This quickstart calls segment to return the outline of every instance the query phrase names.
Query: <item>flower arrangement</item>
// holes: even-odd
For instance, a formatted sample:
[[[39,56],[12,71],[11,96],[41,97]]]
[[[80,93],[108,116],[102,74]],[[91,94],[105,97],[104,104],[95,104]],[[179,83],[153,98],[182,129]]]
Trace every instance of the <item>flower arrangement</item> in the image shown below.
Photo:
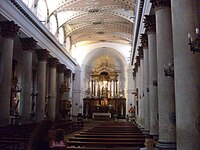
[[[133,107],[131,106],[129,110],[127,111],[130,113],[134,113],[135,111]]]

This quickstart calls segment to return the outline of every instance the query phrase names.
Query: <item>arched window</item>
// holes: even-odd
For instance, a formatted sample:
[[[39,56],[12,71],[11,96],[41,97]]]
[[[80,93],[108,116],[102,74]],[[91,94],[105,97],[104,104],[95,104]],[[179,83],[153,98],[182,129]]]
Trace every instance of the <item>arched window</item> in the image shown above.
[[[56,17],[54,15],[50,17],[49,28],[50,32],[54,35],[56,34],[57,30],[57,24]]]
[[[62,44],[64,44],[64,30],[61,26],[61,28],[59,28],[58,39],[58,41]]]
[[[39,0],[38,3],[36,10],[36,14],[39,20],[44,24],[45,24],[47,16],[47,6],[45,2],[45,0]]]
[[[66,40],[66,47],[69,51],[70,50],[71,44],[71,42],[70,37],[67,37]]]
[[[31,9],[32,9],[34,4],[34,0],[21,0]]]

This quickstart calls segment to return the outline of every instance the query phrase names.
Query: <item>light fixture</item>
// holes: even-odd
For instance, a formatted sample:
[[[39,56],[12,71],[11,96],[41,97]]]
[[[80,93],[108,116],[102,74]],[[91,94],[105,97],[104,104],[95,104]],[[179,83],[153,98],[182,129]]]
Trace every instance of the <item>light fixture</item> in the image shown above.
[[[157,88],[158,84],[158,79],[156,78],[157,79],[153,79],[153,86],[156,86]]]
[[[199,28],[196,28],[195,32],[196,32],[197,37],[193,40],[190,33],[188,33],[188,37],[189,41],[188,45],[190,46],[190,51],[193,51],[193,53],[198,52],[200,52],[200,39]]]
[[[165,65],[164,68],[164,73],[166,77],[169,76],[173,78],[174,78],[174,64],[169,63],[167,67]]]

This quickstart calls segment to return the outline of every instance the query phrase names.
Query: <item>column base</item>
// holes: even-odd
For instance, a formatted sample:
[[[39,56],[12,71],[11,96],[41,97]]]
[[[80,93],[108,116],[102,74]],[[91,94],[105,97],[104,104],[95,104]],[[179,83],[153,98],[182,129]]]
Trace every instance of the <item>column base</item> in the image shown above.
[[[157,145],[155,146],[160,150],[176,150],[176,143],[174,142],[166,142],[158,141]]]
[[[143,130],[143,135],[144,133],[147,137],[149,135],[150,131],[148,130]]]
[[[150,134],[152,133],[148,134],[156,141],[160,140],[159,139],[159,135],[155,134]]]
[[[144,127],[138,126],[138,127],[143,133],[145,131]]]

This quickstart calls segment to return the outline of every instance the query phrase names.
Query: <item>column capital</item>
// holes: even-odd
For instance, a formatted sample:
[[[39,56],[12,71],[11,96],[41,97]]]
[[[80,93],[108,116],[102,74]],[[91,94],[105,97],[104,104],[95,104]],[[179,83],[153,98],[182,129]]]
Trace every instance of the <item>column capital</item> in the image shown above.
[[[147,34],[141,34],[140,39],[141,39],[141,43],[143,47],[143,48],[147,48],[148,46],[148,38]]]
[[[134,79],[136,76],[136,74],[137,70],[138,69],[134,68],[132,74]]]
[[[145,27],[147,32],[156,32],[156,24],[155,15],[145,15],[144,22],[143,20],[144,24],[144,28]]]
[[[137,66],[138,68],[140,65],[140,57],[138,56],[136,56],[136,63],[135,63]]]
[[[138,70],[138,64],[136,63],[134,64],[135,68],[134,66],[133,71],[134,72],[136,73]]]
[[[13,39],[17,34],[20,28],[17,24],[14,23],[14,21],[3,21],[1,22],[0,23],[1,33],[3,38],[9,38]]]
[[[138,50],[137,50],[140,58],[143,58],[143,47],[142,46],[138,46]]]
[[[23,51],[34,51],[36,48],[36,43],[38,42],[31,37],[28,38],[20,38],[21,46],[21,47]]]
[[[49,58],[48,61],[50,67],[55,68],[56,67],[58,63],[58,59],[56,58]]]
[[[49,52],[45,49],[36,49],[36,53],[37,53],[38,60],[42,61],[43,60],[47,60],[49,55]]]
[[[64,73],[64,72],[66,68],[67,67],[63,64],[58,64],[57,68],[59,73]]]
[[[170,7],[170,0],[150,0],[150,3],[152,3],[153,7],[157,9],[163,7]]]
[[[69,69],[65,69],[64,73],[67,78],[71,77],[71,75],[72,71]]]

